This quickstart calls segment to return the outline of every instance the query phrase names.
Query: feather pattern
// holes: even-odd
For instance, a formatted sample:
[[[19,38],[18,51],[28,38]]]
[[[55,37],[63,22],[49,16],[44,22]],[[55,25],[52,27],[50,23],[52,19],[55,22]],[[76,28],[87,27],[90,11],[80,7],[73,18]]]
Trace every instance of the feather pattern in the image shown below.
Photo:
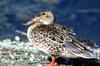
[[[93,58],[93,53],[86,48],[85,44],[81,44],[86,42],[79,41],[79,40],[76,36],[76,35],[72,29],[68,28],[65,26],[64,26],[57,24],[43,25],[44,24],[40,25],[36,27],[33,28],[34,25],[31,25],[28,29],[28,31],[27,35],[30,42],[31,42],[39,49],[51,56],[52,55],[58,56],[62,56],[72,58],[82,57],[83,58]]]

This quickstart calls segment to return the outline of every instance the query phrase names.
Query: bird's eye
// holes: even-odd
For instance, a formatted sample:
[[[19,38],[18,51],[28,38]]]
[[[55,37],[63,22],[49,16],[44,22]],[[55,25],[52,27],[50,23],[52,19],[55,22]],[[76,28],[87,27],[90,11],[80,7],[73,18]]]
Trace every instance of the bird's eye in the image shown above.
[[[45,13],[42,13],[42,15],[45,15]]]
[[[43,12],[41,12],[37,15],[40,16],[45,15],[45,13]]]

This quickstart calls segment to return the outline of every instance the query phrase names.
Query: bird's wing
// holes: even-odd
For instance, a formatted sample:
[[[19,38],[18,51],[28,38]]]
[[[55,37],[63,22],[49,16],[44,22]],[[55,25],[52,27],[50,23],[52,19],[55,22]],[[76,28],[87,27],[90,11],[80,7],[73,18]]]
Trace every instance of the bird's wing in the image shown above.
[[[73,54],[73,55],[77,55],[79,57],[89,58],[93,58],[93,54],[88,48],[87,50],[87,46],[90,46],[90,48],[92,44],[92,46],[95,45],[93,42],[88,40],[83,42],[85,44],[83,44],[80,42],[79,41],[76,36],[76,35],[73,30],[68,28],[65,26],[60,26],[60,24],[58,28],[60,29],[58,34],[61,34],[64,40],[62,40],[63,42],[62,47],[63,45],[63,49],[64,47],[66,51],[65,52],[67,51]],[[81,38],[81,40],[82,40],[82,39]],[[85,45],[86,44],[88,45]]]
[[[66,51],[65,52],[67,51],[73,54],[74,55],[76,55],[80,57],[89,58],[93,58],[92,52],[88,49],[87,50],[87,46],[85,45],[84,45],[81,43],[79,41],[76,36],[76,35],[73,30],[66,27],[67,26],[62,26],[58,25],[55,27],[59,29],[57,35],[59,34],[61,38],[61,34],[62,36],[63,39],[65,39],[61,41],[64,43],[61,44],[63,48],[65,48]],[[88,40],[89,41],[83,43],[88,45],[88,46],[91,46],[93,44],[94,46],[94,43]],[[89,44],[89,43],[93,43],[90,45]],[[59,39],[61,40],[60,37]],[[58,28],[58,26],[59,26],[59,27]],[[81,40],[82,40],[82,39],[81,38]]]
[[[61,48],[65,49],[65,54],[66,52],[70,52],[70,53],[79,57],[89,58],[88,57],[90,58],[91,56],[91,52],[83,46],[80,44],[79,43],[76,38],[76,36],[74,32],[70,29],[65,26],[63,26],[56,24],[52,24],[54,25],[44,26],[43,25],[39,27],[42,27],[38,30],[41,32],[41,36],[42,34],[45,38],[49,38],[49,40],[53,41],[51,42],[56,42],[53,44],[57,44],[53,46],[59,46],[58,49]]]
[[[98,47],[95,42],[87,39],[77,38],[78,41],[82,46],[92,48],[98,48]]]

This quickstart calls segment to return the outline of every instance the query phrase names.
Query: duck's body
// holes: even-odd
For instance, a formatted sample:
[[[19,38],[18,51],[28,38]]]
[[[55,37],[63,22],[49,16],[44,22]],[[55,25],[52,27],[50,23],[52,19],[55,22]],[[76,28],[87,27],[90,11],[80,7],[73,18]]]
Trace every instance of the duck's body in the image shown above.
[[[64,26],[63,26],[56,24],[52,24],[50,25],[41,25],[37,26],[39,25],[35,26],[37,25],[32,25],[29,27],[27,35],[30,42],[34,44],[34,46],[41,50],[49,55],[62,56],[68,57],[71,58],[83,57],[84,58],[93,58],[93,54],[84,46],[82,46],[80,42],[78,42],[77,38],[74,32],[70,29]]]
[[[54,18],[53,14],[49,11],[45,12],[40,13],[40,15],[33,20],[27,23],[27,24],[31,26],[28,28],[27,35],[29,40],[33,45],[34,43],[34,46],[46,53],[51,56],[59,57],[60,56],[71,58],[80,58],[78,57],[85,58],[94,58],[94,56],[92,52],[88,50],[89,49],[85,46],[88,45],[89,42],[84,41],[83,42],[81,38],[79,41],[79,38],[77,38],[74,32],[70,29],[65,26],[64,26],[57,24],[53,23]],[[92,43],[89,45],[93,45],[92,44],[94,45],[92,42],[89,43]]]

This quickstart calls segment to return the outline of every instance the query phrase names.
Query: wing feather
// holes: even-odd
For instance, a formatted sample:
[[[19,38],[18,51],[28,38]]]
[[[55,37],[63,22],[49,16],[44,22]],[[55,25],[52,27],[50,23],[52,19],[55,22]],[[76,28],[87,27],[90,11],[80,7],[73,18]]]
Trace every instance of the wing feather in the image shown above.
[[[52,41],[56,43],[54,44],[58,44],[54,46],[61,46],[57,49],[62,48],[66,50],[60,50],[63,52],[66,54],[68,54],[65,52],[69,52],[73,55],[79,56],[80,57],[89,58],[93,55],[92,54],[90,51],[80,44],[76,38],[76,35],[73,30],[66,27],[67,26],[63,26],[56,24],[52,24],[54,25],[45,26],[47,25],[42,25],[39,27],[38,28],[40,29],[38,29],[41,35],[45,37],[43,38],[47,38]]]

